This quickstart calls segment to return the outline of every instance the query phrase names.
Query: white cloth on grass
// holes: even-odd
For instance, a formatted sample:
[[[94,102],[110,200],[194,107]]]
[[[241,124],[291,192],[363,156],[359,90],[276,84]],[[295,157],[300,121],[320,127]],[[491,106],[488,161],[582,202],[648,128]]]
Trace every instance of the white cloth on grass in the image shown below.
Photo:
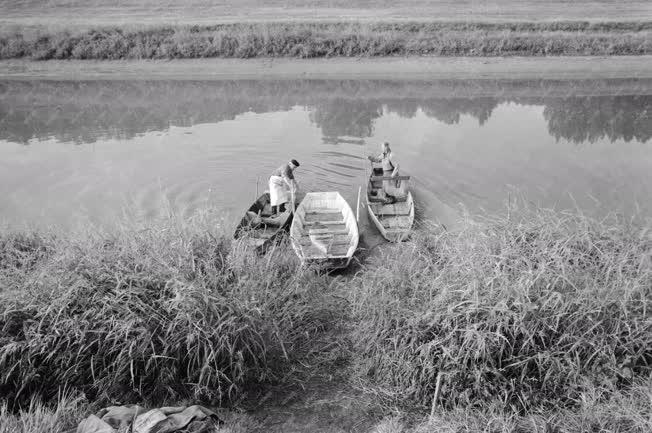
[[[102,410],[95,415],[91,415],[80,423],[76,429],[68,433],[118,433],[128,431],[135,433],[177,433],[218,431],[219,427],[223,422],[213,411],[201,406],[164,407],[147,411],[138,405],[130,405],[126,406],[113,406]]]

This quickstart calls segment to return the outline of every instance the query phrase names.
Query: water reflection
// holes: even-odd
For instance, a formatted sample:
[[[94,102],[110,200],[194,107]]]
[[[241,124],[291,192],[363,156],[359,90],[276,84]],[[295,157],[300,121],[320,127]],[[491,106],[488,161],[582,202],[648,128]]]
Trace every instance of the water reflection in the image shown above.
[[[431,219],[455,218],[459,203],[471,210],[501,210],[509,190],[516,189],[543,206],[594,208],[600,206],[607,211],[641,208],[652,215],[652,145],[652,80],[550,81],[374,81],[284,80],[268,81],[0,81],[0,222],[73,224],[72,213],[108,224],[125,212],[147,219],[167,214],[168,210],[185,217],[209,205],[239,217],[271,172],[290,154],[302,163],[298,176],[305,191],[338,190],[353,204],[359,187],[365,184],[368,165],[365,155],[377,151],[379,141],[391,141],[402,165],[412,177],[419,215]]]
[[[323,103],[318,103],[311,113],[310,119],[317,126],[321,128],[323,134],[326,139],[343,136],[354,137],[368,137],[372,135],[373,131],[373,122],[383,114],[382,107],[378,101],[349,101],[339,98],[334,100]]]
[[[648,95],[641,96],[584,97],[580,98],[558,98],[545,102],[544,117],[548,123],[549,132],[557,139],[565,139],[576,143],[585,142],[593,142],[606,138],[612,142],[621,139],[627,142],[634,140],[645,142],[652,138],[652,96]]]
[[[308,108],[311,121],[321,129],[325,141],[337,141],[339,137],[365,138],[373,135],[374,121],[386,112],[412,119],[419,111],[446,124],[457,124],[463,116],[472,116],[482,126],[489,120],[498,105],[512,102],[528,105],[543,106],[549,132],[553,137],[577,143],[594,142],[599,139],[648,141],[652,135],[652,80],[598,81],[461,81],[413,82],[304,80],[300,81],[229,81],[207,82],[179,81],[0,81],[0,139],[27,144],[30,140],[52,138],[65,142],[90,143],[107,138],[127,139],[151,131],[166,131],[170,125],[185,126],[230,120],[246,112],[261,113],[288,110],[297,105]]]
[[[460,119],[462,115],[468,115],[477,119],[480,125],[484,125],[491,115],[493,111],[502,101],[496,98],[480,97],[481,98],[463,99],[457,98],[453,99],[433,100],[426,101],[428,102],[420,107],[427,116],[434,118],[449,125],[459,123]]]

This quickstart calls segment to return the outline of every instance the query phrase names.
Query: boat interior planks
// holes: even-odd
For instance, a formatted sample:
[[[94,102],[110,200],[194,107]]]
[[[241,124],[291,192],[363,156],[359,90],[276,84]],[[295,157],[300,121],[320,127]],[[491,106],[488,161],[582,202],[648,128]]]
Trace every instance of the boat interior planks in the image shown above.
[[[297,208],[290,231],[293,247],[303,264],[316,264],[326,268],[339,268],[348,266],[353,255],[357,248],[359,240],[359,234],[357,221],[353,212],[348,204],[338,192],[315,192],[307,194]]]
[[[389,178],[383,177],[382,169],[373,168],[367,184],[367,200],[369,217],[385,239],[391,242],[399,242],[404,240],[408,237],[414,223],[414,199],[408,188],[409,176],[400,176],[396,178]],[[391,192],[391,197],[385,193]]]
[[[237,226],[234,235],[234,239],[237,239],[249,246],[255,247],[258,253],[262,253],[266,251],[269,246],[278,239],[280,235],[288,230],[292,221],[292,213],[289,207],[284,211],[273,216],[269,193],[265,192],[251,205]]]

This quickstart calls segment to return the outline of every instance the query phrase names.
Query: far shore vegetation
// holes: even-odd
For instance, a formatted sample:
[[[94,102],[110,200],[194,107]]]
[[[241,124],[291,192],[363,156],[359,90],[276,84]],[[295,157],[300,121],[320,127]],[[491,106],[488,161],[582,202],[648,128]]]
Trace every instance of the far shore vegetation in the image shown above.
[[[53,30],[43,27],[21,27],[4,29],[0,35],[0,59],[24,58],[38,60],[61,59],[86,59],[105,60],[128,59],[245,58],[275,58],[373,57],[382,56],[579,56],[652,55],[652,21],[557,21],[535,22],[440,22],[276,22],[205,25],[162,25],[145,28],[125,25],[121,26],[89,28],[82,30]]]
[[[300,386],[311,374],[346,375],[347,387],[359,388],[380,408],[379,431],[405,432],[448,431],[507,431],[596,431],[649,432],[652,426],[652,239],[649,222],[614,216],[598,220],[581,214],[539,209],[513,209],[505,216],[463,221],[459,229],[451,232],[437,226],[421,226],[408,243],[381,246],[343,275],[323,275],[300,267],[286,242],[260,258],[230,239],[209,219],[169,220],[144,227],[127,226],[112,232],[3,231],[0,240],[0,432],[45,432],[47,424],[70,428],[92,408],[117,402],[150,405],[188,401],[236,408],[271,385]],[[438,374],[442,384],[433,418],[429,417]]]

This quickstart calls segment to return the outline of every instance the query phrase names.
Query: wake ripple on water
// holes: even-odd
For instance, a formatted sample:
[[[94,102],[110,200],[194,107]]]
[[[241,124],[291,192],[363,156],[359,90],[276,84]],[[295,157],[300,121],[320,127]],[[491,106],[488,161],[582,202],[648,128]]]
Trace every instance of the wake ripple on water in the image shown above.
[[[348,158],[352,159],[363,160],[367,158],[361,154],[359,155],[352,154],[343,152],[333,151],[321,151],[316,153],[316,156],[331,157]]]

